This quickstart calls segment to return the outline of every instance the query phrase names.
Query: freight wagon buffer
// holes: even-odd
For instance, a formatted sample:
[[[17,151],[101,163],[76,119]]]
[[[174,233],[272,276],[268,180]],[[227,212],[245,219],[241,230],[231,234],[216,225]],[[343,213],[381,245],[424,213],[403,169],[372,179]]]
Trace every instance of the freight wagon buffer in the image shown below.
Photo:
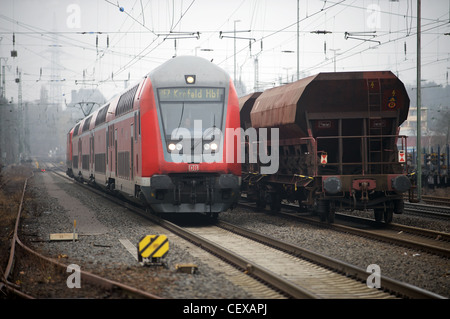
[[[391,222],[393,213],[402,213],[403,209],[402,193],[408,191],[411,185],[406,173],[406,137],[398,135],[400,124],[406,120],[409,108],[409,100],[403,83],[389,71],[381,72],[359,72],[323,73],[265,91],[255,99],[252,108],[247,106],[252,96],[241,98],[241,119],[250,118],[252,128],[279,128],[279,169],[277,174],[262,176],[252,171],[243,172],[244,189],[261,204],[269,202],[274,210],[279,209],[281,199],[298,200],[301,207],[310,206],[318,212],[322,220],[334,221],[334,212],[337,207],[356,209],[374,208],[375,220]],[[244,170],[251,166],[245,165]]]

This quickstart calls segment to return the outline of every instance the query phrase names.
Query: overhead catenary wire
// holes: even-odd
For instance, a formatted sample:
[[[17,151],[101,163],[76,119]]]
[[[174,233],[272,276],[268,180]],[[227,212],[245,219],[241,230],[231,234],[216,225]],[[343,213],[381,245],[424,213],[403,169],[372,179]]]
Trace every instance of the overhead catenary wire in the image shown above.
[[[112,7],[109,12],[117,12],[113,17],[116,24],[121,24],[120,28],[112,31],[98,29],[98,48],[94,33],[81,35],[79,31],[62,31],[54,32],[30,25],[18,24],[14,21],[9,22],[15,26],[14,31],[16,35],[23,34],[32,41],[39,39],[45,46],[53,36],[58,35],[63,48],[79,48],[90,54],[94,52],[93,59],[87,54],[79,57],[85,65],[66,76],[68,82],[80,76],[83,69],[96,70],[97,88],[109,82],[112,74],[115,80],[124,72],[141,65],[146,67],[164,61],[164,50],[171,50],[162,40],[169,37],[170,31],[181,32],[188,25],[179,21],[201,7],[194,1],[167,1],[160,5],[153,1],[119,1],[112,0],[102,2],[97,8]],[[280,53],[276,46],[282,47],[292,41],[295,32],[294,28],[299,21],[293,21],[279,28],[268,28],[260,23],[264,17],[260,16],[267,6],[267,2],[255,1],[251,2],[243,0],[235,3],[229,14],[223,15],[216,25],[224,26],[230,19],[237,18],[242,8],[248,3],[248,27],[252,31],[251,36],[258,41],[265,41],[265,50],[260,63],[262,81],[270,82],[269,77],[276,78],[277,70],[267,63],[267,55]],[[400,24],[395,22],[387,29],[377,30],[377,39],[383,42],[382,47],[390,49],[389,44],[401,43],[401,57],[395,57],[394,61],[401,70],[410,68],[409,64],[398,63],[398,59],[411,58],[413,50],[408,37],[412,35],[415,29],[411,26],[415,17],[412,8],[412,0],[408,0],[401,6],[389,2],[390,6],[399,10],[379,10],[383,14],[387,14],[391,17],[397,17],[403,28],[399,28]],[[325,12],[327,16],[327,21],[334,21],[335,17],[350,10],[356,11],[368,9],[356,1],[328,1],[322,3],[316,9],[310,2],[307,12],[303,11],[301,37],[301,41],[311,39],[306,33],[317,30],[325,30],[324,25],[330,27],[330,23],[324,24]],[[438,53],[433,56],[436,64],[444,61],[443,54],[445,47],[439,44],[441,32],[434,32],[444,29],[447,25],[437,26],[440,21],[448,22],[448,12],[442,18],[424,17],[424,31],[428,34],[437,34],[434,38],[425,42],[432,42]],[[323,52],[323,47],[317,48],[308,46],[300,51],[303,57],[302,73],[326,70],[332,61],[325,59],[319,62],[315,59],[309,58],[313,52]],[[360,43],[351,43],[349,39],[337,56],[337,62],[346,62],[359,55],[365,55],[374,47],[367,42]],[[247,63],[242,69],[245,75],[252,72],[247,62],[252,59],[248,44],[240,43],[237,52],[240,57],[240,65]],[[234,56],[217,46],[209,56],[215,57],[215,63],[227,67],[226,63]],[[209,28],[197,30],[202,34],[200,45],[204,45],[219,33],[222,27],[215,28],[207,26]],[[343,39],[345,31],[361,31],[353,30],[335,29],[333,24],[332,33],[327,35],[327,51],[334,47],[328,39]],[[0,27],[0,31],[5,39],[11,39],[11,32]],[[41,63],[35,70],[31,69],[23,74],[37,74],[41,66],[45,69],[45,65]],[[37,56],[42,54],[31,45],[25,47]],[[437,22],[434,29],[428,29],[425,24],[429,22]],[[16,48],[22,50],[24,43],[21,36]],[[157,22],[153,12],[160,12]],[[129,6],[120,11],[119,4]],[[178,50],[187,50],[178,44]],[[280,42],[273,46],[272,39]],[[372,66],[378,67],[375,60]],[[70,65],[65,68],[74,69]],[[68,49],[63,54],[69,54]],[[405,12],[407,5],[409,11]],[[407,43],[406,53],[404,47]],[[194,50],[190,45],[189,50]],[[38,76],[31,80],[36,80]]]

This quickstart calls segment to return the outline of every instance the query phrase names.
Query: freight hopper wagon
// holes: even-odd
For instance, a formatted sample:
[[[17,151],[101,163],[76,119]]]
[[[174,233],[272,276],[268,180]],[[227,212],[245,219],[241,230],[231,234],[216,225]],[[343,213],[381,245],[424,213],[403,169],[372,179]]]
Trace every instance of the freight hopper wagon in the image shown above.
[[[242,191],[260,206],[270,205],[273,211],[279,210],[282,199],[299,203],[299,209],[311,209],[319,214],[322,221],[334,222],[335,210],[339,208],[360,210],[373,209],[376,221],[392,222],[393,213],[403,213],[403,194],[410,189],[411,183],[406,174],[406,137],[398,135],[400,124],[406,120],[410,102],[403,83],[391,71],[370,72],[321,73],[295,82],[256,93],[240,98],[241,125],[244,130],[253,127],[257,131],[263,128],[279,130],[279,150],[273,149],[269,142],[265,144],[269,153],[279,152],[279,167],[275,174],[260,174],[262,162],[249,160],[248,155],[243,166]],[[258,145],[246,142],[247,154]],[[258,141],[259,147],[266,147]]]

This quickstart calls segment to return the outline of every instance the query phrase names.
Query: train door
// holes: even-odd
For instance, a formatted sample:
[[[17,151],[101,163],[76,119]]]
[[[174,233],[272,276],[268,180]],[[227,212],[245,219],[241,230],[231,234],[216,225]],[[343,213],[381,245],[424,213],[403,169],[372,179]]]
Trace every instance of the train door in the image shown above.
[[[114,131],[114,139],[115,157],[115,164],[114,162],[115,168],[115,176],[117,176],[118,172],[118,149],[117,151],[118,145],[118,140],[117,142],[118,135],[118,131],[116,128]]]
[[[108,138],[107,149],[107,154],[109,150],[109,155],[107,155],[107,162],[110,164],[108,165],[109,169],[108,170],[110,174],[112,173],[113,169],[113,149],[112,151],[115,142],[114,135],[114,125],[110,125],[108,128],[108,135],[107,133]]]
[[[109,165],[109,158],[108,154],[109,142],[109,127],[110,126],[106,127],[105,136],[105,174],[107,173]]]
[[[131,176],[131,180],[135,179],[134,178],[134,164],[133,166],[134,160],[133,161],[134,157],[134,124],[131,124],[131,132],[130,137],[131,135],[130,142],[131,146],[130,153],[131,158],[130,162]]]
[[[90,163],[89,167],[91,173],[92,172],[94,168],[94,134],[91,134],[90,141],[90,153],[89,151],[90,157]]]
[[[79,165],[81,165],[82,153],[82,140],[80,137],[78,140],[78,167],[82,167]]]

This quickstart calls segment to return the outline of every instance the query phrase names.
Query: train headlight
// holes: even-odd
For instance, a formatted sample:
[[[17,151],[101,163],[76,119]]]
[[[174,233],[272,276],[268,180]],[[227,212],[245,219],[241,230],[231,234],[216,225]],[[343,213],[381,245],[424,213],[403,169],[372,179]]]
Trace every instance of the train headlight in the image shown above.
[[[176,146],[176,148],[179,152],[181,150],[183,146],[182,145],[181,143],[177,143]]]
[[[196,76],[194,75],[185,75],[185,80],[187,84],[195,84],[196,80]]]
[[[210,144],[204,144],[204,150],[206,150],[206,151],[210,149]]]
[[[212,151],[216,151],[218,147],[219,146],[215,143],[211,143],[210,146],[210,147]]]
[[[174,151],[176,147],[176,145],[172,143],[168,145],[168,149],[171,151]]]

